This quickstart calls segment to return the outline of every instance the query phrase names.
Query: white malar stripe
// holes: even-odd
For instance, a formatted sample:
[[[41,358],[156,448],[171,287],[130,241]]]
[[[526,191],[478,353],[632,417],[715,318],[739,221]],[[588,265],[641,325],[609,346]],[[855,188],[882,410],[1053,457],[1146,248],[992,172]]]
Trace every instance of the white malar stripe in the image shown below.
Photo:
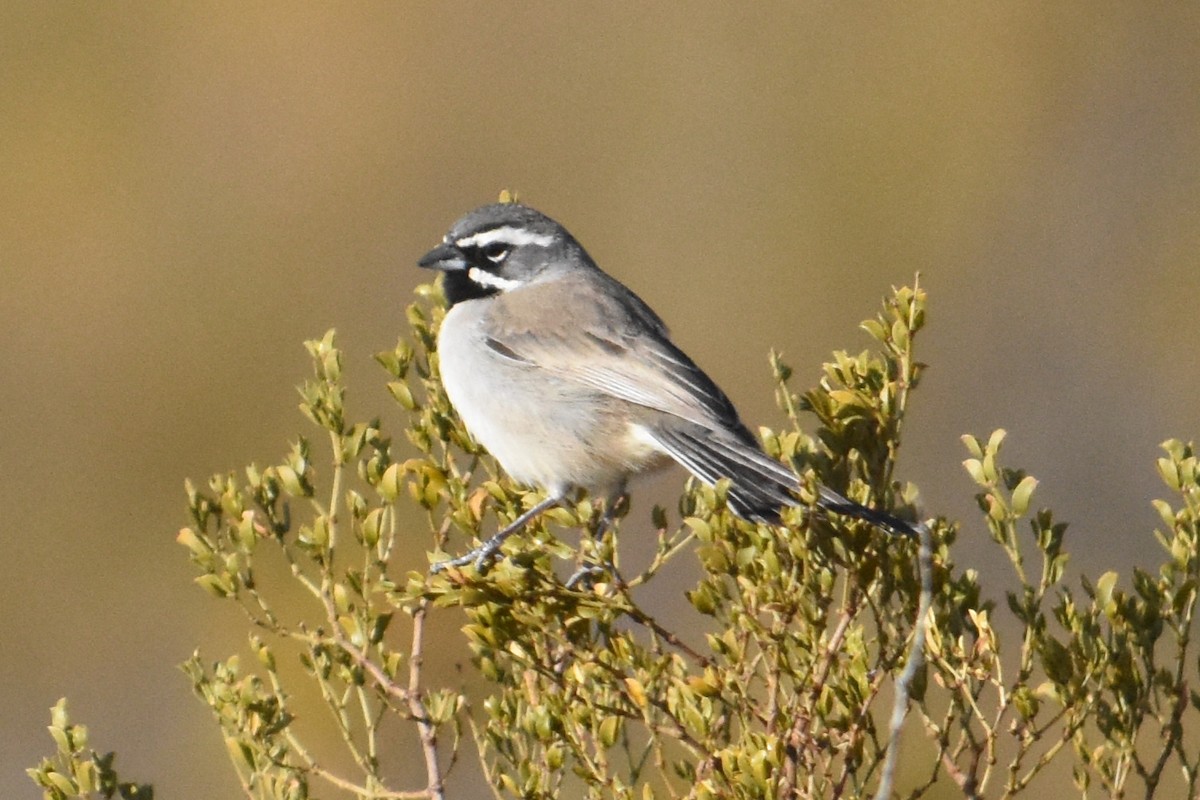
[[[500,289],[506,291],[516,288],[522,284],[518,281],[504,278],[475,267],[468,269],[468,277],[474,282],[482,286]]]
[[[458,240],[454,243],[461,248],[483,247],[493,243],[500,242],[514,246],[535,245],[543,247],[547,247],[554,242],[554,237],[549,234],[541,234],[522,228],[511,226],[505,226],[488,230]]]

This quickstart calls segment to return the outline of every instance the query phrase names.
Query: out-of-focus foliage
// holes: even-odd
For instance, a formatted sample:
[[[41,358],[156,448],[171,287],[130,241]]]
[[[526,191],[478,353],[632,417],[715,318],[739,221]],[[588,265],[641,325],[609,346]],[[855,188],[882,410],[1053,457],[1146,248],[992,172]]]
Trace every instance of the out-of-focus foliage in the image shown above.
[[[322,447],[301,438],[281,463],[189,487],[190,524],[179,533],[207,592],[242,606],[252,629],[248,656],[211,663],[198,654],[183,666],[200,698],[212,709],[248,798],[451,797],[455,765],[476,757],[497,796],[540,798],[830,798],[887,794],[917,798],[941,783],[970,798],[1036,793],[1049,764],[1069,762],[1081,794],[1154,793],[1165,784],[1195,794],[1200,750],[1183,732],[1200,708],[1190,636],[1197,595],[1200,470],[1191,446],[1168,441],[1158,469],[1176,500],[1157,502],[1165,560],[1156,574],[1135,571],[1129,591],[1109,572],[1075,590],[1064,581],[1066,527],[1045,510],[1030,510],[1037,480],[999,463],[1004,432],[964,439],[987,530],[1012,566],[1014,587],[999,607],[987,599],[976,574],[950,559],[957,526],[940,519],[931,522],[933,582],[924,664],[911,687],[904,769],[893,786],[883,767],[891,739],[886,721],[897,674],[910,656],[920,586],[915,542],[803,507],[786,510],[782,528],[739,521],[725,507],[725,488],[690,485],[675,515],[657,507],[648,516],[658,546],[646,563],[625,563],[619,543],[623,528],[645,536],[646,519],[638,514],[601,526],[602,510],[586,496],[542,516],[505,544],[502,560],[482,576],[474,568],[396,573],[396,553],[427,541],[435,562],[470,545],[541,499],[505,479],[462,429],[438,383],[435,338],[444,309],[436,288],[426,286],[407,313],[412,335],[378,359],[392,376],[391,393],[409,415],[404,456],[375,422],[347,420],[339,354],[333,334],[309,343],[316,376],[302,388],[302,410],[327,440]],[[905,411],[923,369],[912,348],[925,320],[924,291],[902,287],[865,326],[876,350],[834,354],[818,387],[798,396],[782,359],[771,356],[787,428],[760,431],[768,453],[798,466],[804,497],[816,479],[863,503],[915,518],[917,491],[892,477]],[[276,655],[299,647],[303,679],[316,686],[353,768],[326,768],[294,726],[293,695]],[[422,671],[427,618],[458,608],[481,683]],[[653,586],[667,564],[695,554],[702,572],[687,596],[695,615],[683,625],[662,623]],[[81,740],[59,734],[59,761],[34,771],[49,798],[81,796]],[[307,609],[277,601],[278,586],[258,579],[269,558],[313,600]],[[397,530],[393,508],[405,501],[427,510],[430,531]],[[421,786],[394,785],[394,764],[416,759],[426,767]],[[381,746],[394,725],[414,730],[410,752]],[[821,422],[816,441],[800,430],[805,411]],[[582,532],[578,547],[557,538],[561,528]]]
[[[63,800],[99,798],[120,798],[124,800],[153,800],[154,793],[151,786],[121,781],[114,767],[115,753],[101,755],[89,748],[87,726],[71,723],[65,699],[60,699],[51,710],[51,724],[48,730],[56,744],[57,752],[53,757],[42,760],[37,766],[27,771],[35,783],[42,788],[46,800]]]

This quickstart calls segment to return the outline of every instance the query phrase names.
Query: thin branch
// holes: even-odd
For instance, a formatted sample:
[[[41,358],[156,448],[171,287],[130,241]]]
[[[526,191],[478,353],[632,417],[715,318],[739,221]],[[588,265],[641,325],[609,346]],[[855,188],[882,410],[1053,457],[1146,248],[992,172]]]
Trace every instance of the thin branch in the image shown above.
[[[338,621],[336,609],[329,592],[323,592],[321,598],[326,610],[335,643],[372,677],[376,684],[387,694],[408,705],[410,712],[417,723],[420,740],[425,760],[428,783],[426,794],[432,800],[445,800],[444,784],[437,758],[436,729],[420,697],[420,681],[423,641],[423,624],[428,602],[423,599],[413,614],[413,628],[410,658],[408,688],[399,685],[376,663],[346,637]]]
[[[472,733],[479,756],[479,762],[484,774],[485,781],[495,800],[505,800],[498,787],[494,771],[489,765],[484,755],[486,751],[485,735],[480,729],[476,721],[472,716],[468,715],[467,720]]]
[[[249,781],[248,781],[243,777],[242,770],[235,762],[234,769],[237,774],[239,782],[244,793],[249,800],[256,800],[256,797]]]
[[[887,800],[891,796],[899,750],[899,739],[908,707],[910,686],[924,660],[924,650],[933,590],[932,563],[932,536],[928,525],[920,522],[917,526],[919,540],[918,553],[918,564],[921,587],[917,612],[907,662],[904,669],[896,680],[894,704],[889,726],[890,737],[884,767],[874,800]]]
[[[444,784],[438,761],[437,744],[437,731],[421,699],[420,679],[422,664],[424,619],[428,606],[428,600],[422,599],[413,614],[412,644],[409,661],[409,682],[407,690],[408,705],[417,723],[421,745],[425,761],[428,784],[428,795],[433,800],[444,800]]]
[[[711,666],[712,660],[700,653],[683,641],[673,632],[665,628],[652,617],[635,604],[627,591],[622,591],[628,605],[622,610],[630,619],[648,628],[662,639],[691,658],[701,667]]]
[[[669,539],[663,539],[659,550],[651,562],[642,573],[623,583],[628,588],[633,588],[645,583],[653,577],[665,563],[672,559],[675,555],[689,545],[696,535],[694,531],[689,530],[678,541],[671,543]]]
[[[328,675],[323,676],[319,670],[314,670],[313,675],[327,709],[331,715],[349,752],[360,769],[369,775],[372,771],[370,763],[355,743],[352,724],[346,712],[344,699],[338,697]],[[309,643],[309,656],[314,664],[319,664],[324,643],[319,635],[312,637]],[[339,624],[335,616],[331,616],[335,642],[341,634]],[[332,601],[328,601],[331,615],[333,610]]]
[[[711,749],[706,747],[691,734],[680,719],[670,708],[667,702],[650,691],[646,692],[644,703],[635,702],[627,689],[618,688],[625,685],[626,674],[620,669],[605,661],[601,660],[593,663],[612,677],[619,696],[628,703],[630,710],[628,711],[602,704],[596,704],[596,708],[611,714],[617,714],[640,720],[655,734],[665,733],[675,739],[693,755],[711,760]],[[650,714],[651,708],[659,711],[671,724],[665,725],[655,721]]]
[[[359,797],[375,800],[412,800],[429,797],[428,789],[399,791],[371,789],[347,780],[320,766],[294,734],[289,731],[284,733],[289,745],[304,762],[303,771],[320,778],[334,786],[352,793]],[[289,769],[293,768],[272,758],[272,763],[281,768]]]
[[[831,635],[809,691],[811,700],[809,713],[802,713],[796,720],[789,734],[787,746],[788,757],[784,767],[784,776],[777,794],[781,798],[788,798],[794,794],[797,783],[800,750],[812,719],[812,709],[818,700],[826,682],[832,663],[851,622],[857,614],[859,593],[855,591],[848,600],[837,626]]]

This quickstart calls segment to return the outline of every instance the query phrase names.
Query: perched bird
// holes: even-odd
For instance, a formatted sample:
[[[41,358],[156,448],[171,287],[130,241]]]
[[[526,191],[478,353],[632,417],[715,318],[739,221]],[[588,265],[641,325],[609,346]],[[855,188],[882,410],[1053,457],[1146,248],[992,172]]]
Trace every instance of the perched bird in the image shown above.
[[[729,477],[728,505],[740,518],[778,523],[782,507],[798,505],[799,477],[791,470],[765,454],[723,391],[672,341],[662,320],[642,299],[601,269],[563,225],[521,203],[501,203],[480,207],[455,222],[440,244],[418,261],[420,266],[442,272],[449,309],[437,336],[440,371],[446,393],[467,428],[515,481],[545,489],[547,497],[474,551],[434,566],[434,570],[474,562],[483,569],[507,537],[578,488],[609,500],[623,495],[629,478],[675,461],[708,485]],[[852,502],[826,487],[818,487],[817,507],[867,521],[894,532],[911,535],[915,528],[899,519]]]

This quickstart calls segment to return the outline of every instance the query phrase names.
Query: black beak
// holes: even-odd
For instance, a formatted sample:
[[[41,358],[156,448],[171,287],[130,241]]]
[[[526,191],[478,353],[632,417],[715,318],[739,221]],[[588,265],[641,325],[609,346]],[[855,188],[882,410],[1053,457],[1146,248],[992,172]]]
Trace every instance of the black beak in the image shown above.
[[[451,272],[466,269],[468,265],[467,259],[460,249],[448,243],[443,243],[432,250],[418,261],[418,266],[423,268],[434,269],[445,272]]]

